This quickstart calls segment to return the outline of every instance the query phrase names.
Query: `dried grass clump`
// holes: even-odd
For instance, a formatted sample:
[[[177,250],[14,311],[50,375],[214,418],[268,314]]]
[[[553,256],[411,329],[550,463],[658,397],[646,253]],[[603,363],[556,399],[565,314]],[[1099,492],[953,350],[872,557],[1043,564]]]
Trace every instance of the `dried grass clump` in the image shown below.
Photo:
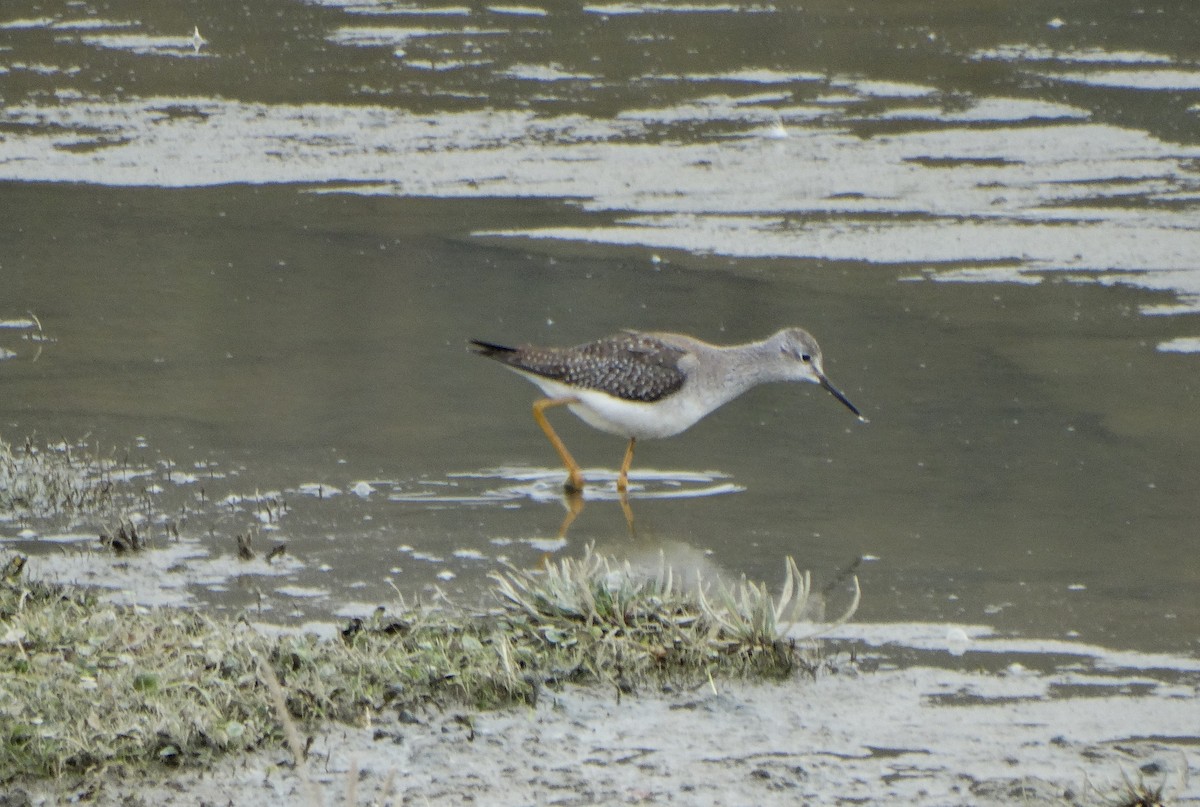
[[[1100,802],[1107,807],[1165,807],[1169,804],[1168,783],[1164,780],[1154,784],[1148,783],[1140,772],[1135,781],[1123,769],[1121,772],[1122,784],[1118,786]],[[1186,789],[1188,767],[1185,761],[1180,774],[1180,790]]]
[[[703,583],[686,591],[663,561],[656,576],[640,575],[629,565],[596,554],[589,548],[580,560],[565,559],[538,572],[513,569],[492,575],[500,600],[524,619],[514,621],[552,645],[583,642],[588,646],[581,659],[602,679],[604,665],[632,665],[633,673],[644,673],[651,664],[693,675],[717,669],[778,677],[791,673],[797,663],[809,669],[815,664],[813,655],[788,635],[808,609],[812,583],[808,573],[801,574],[791,558],[786,559],[784,584],[778,600],[772,598],[766,585],[741,579],[736,585],[718,583],[716,594],[710,598]],[[835,625],[847,621],[858,607],[859,587],[855,577],[853,601]]]
[[[706,615],[721,626],[724,636],[734,644],[755,646],[768,645],[790,635],[807,614],[812,594],[811,576],[808,571],[801,573],[792,557],[786,557],[785,562],[785,579],[778,601],[772,598],[766,584],[749,581],[743,576],[737,585],[718,584],[715,607],[706,596],[703,587],[697,588],[697,596]],[[858,579],[852,576],[854,592],[851,602],[841,616],[832,621],[812,628],[803,638],[810,639],[847,622],[857,610],[861,597]]]

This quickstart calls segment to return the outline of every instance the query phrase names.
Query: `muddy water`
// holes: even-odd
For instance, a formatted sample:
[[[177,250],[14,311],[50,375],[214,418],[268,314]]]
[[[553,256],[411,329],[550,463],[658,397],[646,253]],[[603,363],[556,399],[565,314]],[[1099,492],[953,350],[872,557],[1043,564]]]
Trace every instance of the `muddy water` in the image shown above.
[[[80,438],[150,470],[147,511],[181,518],[181,540],[116,565],[91,551],[95,523],[0,522],[4,547],[34,554],[49,573],[127,590],[298,619],[354,612],[434,584],[470,596],[501,559],[524,564],[594,543],[620,555],[668,555],[713,572],[776,578],[791,553],[824,584],[853,566],[866,591],[859,617],[870,622],[970,622],[1026,635],[1195,652],[1200,614],[1196,479],[1200,464],[1199,75],[1195,11],[1185,3],[1097,13],[1092,4],[962,4],[936,9],[896,8],[894,3],[646,3],[441,5],[327,0],[254,4],[5,3],[0,19],[0,367],[0,437]],[[831,376],[872,421],[862,426],[819,389],[759,388],[678,438],[640,446],[634,479],[635,537],[603,483],[563,539],[554,456],[528,414],[534,388],[464,350],[466,338],[572,344],[625,327],[682,330],[716,341],[745,341],[799,323],[820,337]],[[622,443],[562,416],[561,433],[601,481],[619,463]],[[233,536],[253,531],[259,557],[238,562]],[[286,563],[262,560],[272,543],[287,542]],[[36,341],[30,310],[52,341]]]

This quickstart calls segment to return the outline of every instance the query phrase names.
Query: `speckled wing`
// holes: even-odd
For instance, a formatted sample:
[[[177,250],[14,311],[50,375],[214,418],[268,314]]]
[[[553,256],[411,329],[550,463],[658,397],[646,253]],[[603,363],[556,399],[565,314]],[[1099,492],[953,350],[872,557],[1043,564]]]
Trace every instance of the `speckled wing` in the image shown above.
[[[497,360],[515,369],[580,388],[601,391],[622,399],[650,403],[666,398],[680,389],[686,380],[686,375],[680,367],[680,360],[685,354],[684,350],[671,346],[652,336],[634,332],[624,332],[601,340],[569,348],[510,347],[472,340],[475,349],[481,354]]]

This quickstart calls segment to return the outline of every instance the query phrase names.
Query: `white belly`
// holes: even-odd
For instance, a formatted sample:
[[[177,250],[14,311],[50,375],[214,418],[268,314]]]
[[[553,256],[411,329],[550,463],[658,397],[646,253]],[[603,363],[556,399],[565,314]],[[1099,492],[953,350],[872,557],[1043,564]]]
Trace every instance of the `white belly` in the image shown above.
[[[568,408],[577,416],[596,429],[629,438],[645,439],[668,437],[684,431],[712,410],[693,405],[681,392],[654,403],[624,400],[597,391],[575,389],[554,381],[538,377],[529,376],[550,398],[572,397],[578,399],[578,403],[568,404]]]

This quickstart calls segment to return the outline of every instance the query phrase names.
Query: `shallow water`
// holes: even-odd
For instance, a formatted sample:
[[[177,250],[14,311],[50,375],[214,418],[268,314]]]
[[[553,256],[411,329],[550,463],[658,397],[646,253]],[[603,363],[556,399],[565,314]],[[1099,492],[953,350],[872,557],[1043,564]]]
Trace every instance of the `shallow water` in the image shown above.
[[[760,3],[411,6],[402,2],[322,2],[145,7],[142,3],[5,4],[0,16],[0,322],[0,436],[87,440],[154,470],[156,511],[187,514],[179,543],[116,565],[89,551],[96,524],[0,523],[4,546],[41,557],[46,573],[119,587],[134,599],[207,602],[298,619],[353,613],[433,584],[470,596],[501,559],[524,565],[595,542],[599,548],[774,580],[790,553],[824,585],[852,567],[863,580],[863,621],[950,621],[1125,647],[1196,651],[1200,621],[1198,523],[1200,238],[1200,53],[1192,35],[1200,16],[1188,3],[1133,12],[1029,3],[909,10],[887,3]],[[534,388],[466,352],[466,338],[572,344],[624,327],[683,330],[714,341],[744,341],[799,323],[820,338],[831,377],[872,421],[861,425],[819,389],[779,386],[755,390],[678,438],[641,445],[634,468],[635,537],[606,487],[622,443],[554,412],[564,438],[601,486],[562,540],[553,454],[528,414]],[[255,531],[258,559],[236,561],[234,534]],[[287,562],[261,558],[273,541],[287,541]],[[30,310],[53,341],[35,341]]]

